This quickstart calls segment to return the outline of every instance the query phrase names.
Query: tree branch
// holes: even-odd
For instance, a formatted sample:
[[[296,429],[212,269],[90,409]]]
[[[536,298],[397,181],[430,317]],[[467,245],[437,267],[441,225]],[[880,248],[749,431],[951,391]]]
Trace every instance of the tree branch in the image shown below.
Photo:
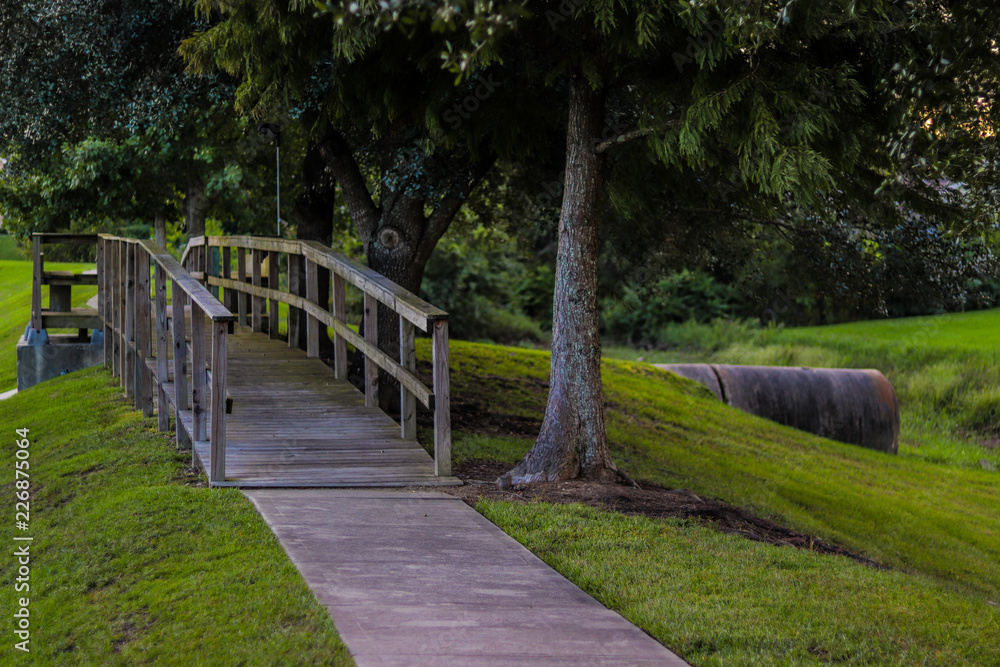
[[[379,217],[379,211],[372,198],[360,169],[352,151],[343,136],[339,132],[331,131],[321,143],[321,154],[339,184],[349,213],[363,240],[367,243],[377,231]]]
[[[649,129],[641,129],[637,129],[624,133],[613,138],[602,142],[596,145],[593,152],[597,155],[602,154],[613,146],[627,142],[647,135],[652,131]]]
[[[477,161],[470,165],[467,176],[448,194],[441,199],[428,218],[426,230],[420,244],[419,253],[420,257],[429,257],[432,251],[472,192],[490,170],[495,163],[496,157],[492,156],[485,159]]]

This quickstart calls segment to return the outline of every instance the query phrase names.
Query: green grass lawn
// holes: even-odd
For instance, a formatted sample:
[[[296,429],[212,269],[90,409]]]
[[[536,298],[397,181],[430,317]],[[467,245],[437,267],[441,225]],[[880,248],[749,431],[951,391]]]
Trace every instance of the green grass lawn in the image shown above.
[[[16,240],[8,234],[0,234],[0,260],[22,260],[26,259],[17,246]]]
[[[1000,664],[995,651],[1000,639],[1000,531],[1000,474],[955,463],[937,463],[917,457],[893,456],[812,436],[727,408],[700,386],[641,363],[606,359],[603,372],[613,458],[634,478],[724,501],[863,554],[891,568],[880,572],[848,559],[759,544],[674,520],[639,519],[591,509],[480,502],[480,510],[574,581],[696,664],[792,664],[845,662],[851,664]],[[503,414],[539,418],[544,405],[549,358],[545,352],[452,342],[452,392],[456,399]],[[460,433],[455,434],[455,459],[496,459],[513,464],[531,446],[531,440]]]

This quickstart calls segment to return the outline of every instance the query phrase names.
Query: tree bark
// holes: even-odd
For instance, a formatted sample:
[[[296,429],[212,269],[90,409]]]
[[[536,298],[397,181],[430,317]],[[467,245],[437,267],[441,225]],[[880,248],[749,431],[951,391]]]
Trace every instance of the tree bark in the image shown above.
[[[570,83],[565,186],[559,226],[553,317],[553,334],[549,398],[544,419],[536,444],[515,467],[497,481],[501,487],[545,481],[558,481],[578,477],[609,481],[619,476],[610,458],[606,428],[601,371],[601,352],[597,295],[598,225],[604,186],[604,157],[594,150],[600,141],[604,111],[604,90],[595,90],[579,70]]]
[[[429,215],[424,213],[428,200],[423,196],[410,194],[403,189],[393,190],[384,185],[379,201],[376,205],[350,148],[341,135],[333,133],[324,141],[323,154],[339,185],[347,208],[363,242],[368,266],[412,293],[419,294],[425,266],[434,248],[472,191],[493,165],[493,157],[471,163],[453,180],[449,192],[432,202],[433,210]],[[398,315],[381,305],[378,310],[378,348],[396,360],[399,356],[399,332]],[[379,376],[379,406],[389,412],[398,410],[399,393],[397,380],[382,371]],[[354,354],[349,376],[356,385],[364,386],[364,354]],[[383,165],[384,177],[391,169],[395,159],[386,159]],[[406,175],[394,173],[393,181],[407,183]],[[394,157],[393,149],[387,149],[386,156]]]
[[[198,176],[190,173],[187,177],[184,205],[186,227],[188,238],[203,236],[205,232],[205,223],[208,206],[208,199],[205,193],[205,182]]]
[[[302,166],[302,177],[303,191],[294,201],[293,212],[297,225],[297,239],[310,240],[330,245],[332,238],[333,215],[335,203],[335,182],[328,173],[319,146],[316,142],[309,142]],[[303,311],[298,311],[297,322],[292,322],[289,331],[290,340],[299,347],[305,349],[306,343],[307,314]],[[330,283],[329,270],[319,266],[318,275],[318,302],[321,307],[329,309]],[[333,355],[333,344],[324,325],[319,330],[320,355],[325,357]],[[305,262],[300,262],[298,280],[291,279],[290,283],[298,288],[301,296],[305,296]]]

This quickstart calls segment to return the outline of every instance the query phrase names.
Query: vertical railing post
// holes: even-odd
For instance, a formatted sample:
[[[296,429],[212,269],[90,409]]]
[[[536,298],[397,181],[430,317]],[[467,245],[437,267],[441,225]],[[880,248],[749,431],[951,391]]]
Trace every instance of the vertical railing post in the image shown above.
[[[197,442],[206,439],[206,420],[208,405],[205,394],[206,388],[205,320],[204,313],[197,304],[192,303],[191,312],[191,330],[192,352],[191,368],[192,382],[192,406],[193,418],[192,439]]]
[[[210,482],[223,482],[225,478],[225,464],[226,430],[225,426],[226,412],[227,362],[228,323],[212,321],[212,381],[211,394],[212,398],[210,446],[210,465],[209,476]]]
[[[300,263],[304,260],[303,256],[293,253],[288,253],[288,292],[293,295],[302,296],[302,292],[299,279]],[[289,347],[296,348],[301,347],[301,341],[302,333],[299,329],[299,309],[293,306],[289,305],[287,327]]]
[[[434,403],[434,435],[435,467],[437,476],[450,476],[452,472],[451,457],[450,389],[448,326],[448,320],[434,320],[433,325],[432,351]]]
[[[251,328],[254,333],[262,332],[262,314],[264,299],[256,295],[251,295]],[[251,252],[251,284],[256,287],[261,287],[262,277],[261,267],[263,260],[263,252],[255,247]]]
[[[221,269],[221,276],[225,279],[231,279],[232,275],[231,258],[231,249],[228,245],[222,248]],[[223,296],[223,302],[225,307],[232,312],[236,311],[235,301],[233,300],[234,290],[226,286]]]
[[[159,430],[165,432],[169,430],[169,401],[164,386],[168,379],[168,366],[169,346],[167,332],[167,319],[166,276],[165,270],[157,262],[155,266],[156,314],[157,342],[156,347],[156,362],[158,425]]]
[[[275,251],[268,251],[268,276],[267,278],[268,288],[274,290],[280,290],[279,253]],[[268,301],[268,331],[270,340],[279,338],[279,302],[273,298]]]
[[[99,241],[102,249],[102,256],[103,274],[100,281],[102,290],[101,300],[103,305],[103,314],[101,319],[104,333],[104,362],[106,368],[113,369],[113,312],[112,303],[113,291],[111,287],[112,283],[112,264],[111,241],[102,237]]]
[[[190,444],[182,426],[181,412],[189,409],[187,382],[185,371],[187,352],[185,312],[186,295],[176,281],[172,281],[172,292],[171,296],[173,317],[172,322],[174,365],[174,386],[175,396],[174,405],[177,416],[176,421],[176,437],[178,446],[185,446]]]
[[[104,295],[103,282],[104,277],[103,254],[103,244],[102,239],[98,236],[96,250],[97,291],[97,311],[100,329],[101,328],[103,332],[104,320],[104,304],[103,299]]]
[[[41,237],[37,234],[32,235],[32,256],[33,264],[31,326],[37,331],[41,331],[43,327],[41,314],[42,308],[42,296],[41,292],[44,267],[44,263],[43,256],[41,252]]]
[[[246,256],[245,249],[241,247],[237,247],[237,280],[242,287],[246,282],[247,275],[246,268]],[[238,303],[238,322],[240,326],[247,326],[246,294],[242,292],[238,292],[236,296]]]
[[[135,244],[125,242],[125,265],[126,269],[125,284],[125,322],[124,335],[125,357],[123,365],[123,374],[125,382],[125,396],[133,399],[133,407],[138,409],[138,400],[135,396],[136,356],[135,341],[136,289]]]
[[[346,323],[346,303],[345,282],[343,276],[332,270],[332,292],[331,297],[334,317],[342,323]],[[346,341],[340,334],[335,332],[334,343],[335,378],[339,380],[347,380],[348,374]]]
[[[404,317],[399,316],[400,364],[407,370],[415,374],[416,369],[415,332],[414,324]],[[404,440],[412,440],[416,438],[416,398],[401,381],[400,386],[400,414],[401,436]]]
[[[119,325],[120,301],[119,266],[120,254],[119,249],[120,241],[116,238],[109,243],[110,287],[109,293],[110,305],[111,340],[112,373],[115,378],[120,376],[120,343],[119,338],[120,330]]]
[[[146,360],[151,356],[151,342],[150,275],[149,254],[144,246],[135,244],[136,275],[136,321],[135,325],[136,337],[136,385],[137,405],[146,417],[151,417],[153,412],[151,378],[151,373],[146,364]]]
[[[206,236],[206,250],[208,261],[208,265],[207,272],[210,277],[219,277],[219,256],[218,247],[213,247],[208,240],[212,237]],[[217,300],[219,299],[219,287],[216,285],[211,285],[210,290],[214,298]]]
[[[364,331],[366,341],[372,346],[377,348],[378,342],[378,300],[372,295],[365,291],[364,298]],[[373,407],[378,406],[378,365],[370,355],[365,355],[365,402],[367,407]]]
[[[318,265],[307,258],[302,258],[305,262],[306,272],[306,297],[308,301],[315,305],[319,302],[318,279]],[[320,322],[310,314],[307,314],[307,356],[311,358],[317,358],[319,355],[319,330]]]
[[[127,362],[128,342],[126,338],[127,298],[128,265],[127,258],[129,245],[123,240],[118,241],[118,282],[117,286],[118,302],[118,316],[117,320],[118,332],[117,340],[118,352],[119,374],[122,387],[126,387],[127,393],[128,374],[128,366]]]

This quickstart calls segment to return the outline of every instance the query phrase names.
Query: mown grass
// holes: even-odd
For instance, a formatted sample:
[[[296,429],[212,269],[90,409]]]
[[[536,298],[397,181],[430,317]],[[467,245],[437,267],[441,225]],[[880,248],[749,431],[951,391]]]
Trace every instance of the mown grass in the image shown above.
[[[1000,523],[1000,475],[986,470],[888,455],[811,436],[725,407],[700,386],[641,363],[605,360],[603,374],[613,459],[634,478],[719,499],[863,554],[889,567],[882,572],[847,559],[755,543],[678,521],[643,519],[576,507],[480,502],[479,510],[597,598],[621,613],[695,664],[1000,664],[995,648],[1000,639]],[[550,359],[547,353],[452,341],[452,380],[455,399],[505,414],[541,418]],[[455,433],[455,461],[486,458],[515,463],[532,444],[531,439]]]
[[[519,504],[481,500],[476,509],[610,608],[619,612],[694,665],[809,665],[813,664],[972,665],[998,664],[1000,610],[929,577],[864,567],[851,560],[753,542],[680,520],[627,516],[580,506],[559,506],[540,503]]]
[[[0,260],[22,260],[26,259],[20,248],[18,248],[16,240],[8,234],[0,234]]]
[[[250,502],[239,491],[211,489],[194,484],[198,477],[189,472],[190,454],[176,449],[171,439],[155,431],[155,422],[133,412],[103,369],[87,369],[39,385],[0,403],[0,431],[8,440],[8,465],[13,472],[15,428],[30,428],[31,522],[31,552],[30,592],[16,594],[30,597],[31,651],[24,663],[47,665],[216,664],[224,665],[353,664],[329,619]],[[12,471],[3,487],[3,503],[14,516],[14,480]],[[0,560],[3,581],[13,583],[17,563],[11,556]],[[4,585],[4,610],[16,609],[13,585]],[[8,633],[3,652],[13,655],[13,635]]]

